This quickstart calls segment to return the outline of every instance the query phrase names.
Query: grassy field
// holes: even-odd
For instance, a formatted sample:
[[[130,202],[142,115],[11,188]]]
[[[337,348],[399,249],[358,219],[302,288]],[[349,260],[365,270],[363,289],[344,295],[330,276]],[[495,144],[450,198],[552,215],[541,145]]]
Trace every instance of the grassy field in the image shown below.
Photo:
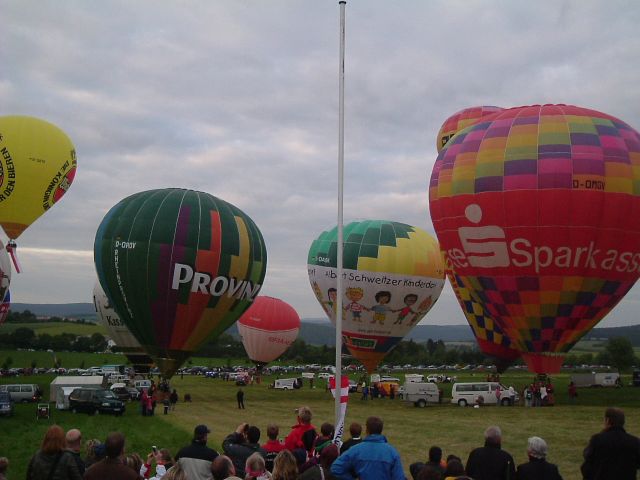
[[[84,369],[93,366],[100,366],[106,364],[127,364],[127,358],[120,354],[90,354],[78,352],[55,352],[55,357],[61,362],[61,366],[65,368],[79,368],[84,362]],[[30,367],[34,361],[37,367],[48,368],[53,367],[54,359],[54,353],[43,351],[13,350],[0,350],[0,365],[10,356],[12,360],[11,367],[22,368]]]
[[[107,334],[106,328],[102,324],[67,322],[37,322],[33,323],[6,323],[2,325],[2,333],[10,333],[19,328],[28,328],[33,330],[38,335],[42,334],[57,335],[64,333],[68,333],[76,335],[91,335],[94,333]]]
[[[347,413],[347,424],[353,421],[364,422],[369,415],[378,415],[385,420],[385,434],[400,451],[407,476],[409,463],[425,459],[428,447],[439,444],[446,455],[454,453],[465,460],[472,449],[482,444],[483,430],[490,425],[500,425],[504,434],[504,448],[513,455],[517,463],[526,462],[526,445],[528,436],[539,435],[549,443],[549,460],[558,464],[565,480],[578,479],[582,451],[591,435],[602,428],[604,406],[614,405],[623,407],[627,415],[627,428],[631,433],[640,434],[640,389],[625,387],[621,389],[584,389],[579,391],[578,405],[567,405],[566,388],[569,379],[567,374],[555,377],[557,406],[545,408],[504,407],[462,408],[447,403],[420,409],[396,399],[362,401],[359,394],[352,394]],[[178,376],[171,381],[180,394],[191,393],[194,402],[186,404],[180,402],[175,412],[144,419],[137,412],[137,404],[130,404],[125,417],[75,415],[68,412],[54,412],[52,420],[35,420],[35,405],[19,405],[17,416],[0,420],[4,432],[12,433],[0,435],[0,455],[8,456],[12,462],[9,478],[22,478],[30,455],[35,451],[46,428],[53,421],[66,428],[79,427],[87,438],[103,438],[109,430],[122,430],[128,437],[128,451],[146,454],[151,444],[165,447],[175,452],[187,442],[195,425],[205,423],[211,428],[210,445],[220,451],[223,438],[244,421],[258,426],[264,432],[268,423],[280,424],[280,435],[284,438],[295,421],[294,408],[308,404],[314,412],[314,424],[319,427],[325,421],[333,422],[334,402],[323,381],[316,381],[316,388],[310,389],[307,382],[301,391],[280,391],[267,388],[268,378],[261,384],[244,387],[246,410],[238,411],[235,396],[238,389],[233,383],[220,380],[186,376],[182,379]],[[528,374],[514,373],[502,376],[503,383],[519,387],[531,380]],[[38,383],[47,388],[53,376],[21,377],[20,383]],[[458,376],[460,381],[483,378],[478,374],[471,376]],[[450,386],[445,385],[445,396],[450,395]],[[16,380],[2,379],[2,383]]]

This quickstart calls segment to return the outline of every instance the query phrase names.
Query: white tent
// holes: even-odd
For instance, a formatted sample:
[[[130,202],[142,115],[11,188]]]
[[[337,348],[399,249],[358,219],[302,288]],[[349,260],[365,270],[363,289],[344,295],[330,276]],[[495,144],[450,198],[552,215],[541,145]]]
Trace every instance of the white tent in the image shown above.
[[[68,402],[68,400],[64,400],[65,395],[68,399],[68,395],[74,388],[81,387],[100,387],[104,388],[106,384],[106,380],[104,376],[58,376],[50,383],[50,397],[49,401],[58,403],[58,399],[62,399],[63,402]],[[64,392],[63,388],[67,389],[69,393],[57,393],[60,391]]]

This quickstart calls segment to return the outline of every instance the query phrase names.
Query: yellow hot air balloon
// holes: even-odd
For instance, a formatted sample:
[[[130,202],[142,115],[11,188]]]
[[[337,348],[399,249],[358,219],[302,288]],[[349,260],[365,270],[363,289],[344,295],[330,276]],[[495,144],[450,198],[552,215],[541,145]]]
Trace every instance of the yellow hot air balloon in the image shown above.
[[[0,224],[10,239],[15,239],[38,218],[56,203],[67,191],[74,179],[77,164],[75,149],[70,139],[61,129],[46,121],[29,116],[2,116],[0,120]]]

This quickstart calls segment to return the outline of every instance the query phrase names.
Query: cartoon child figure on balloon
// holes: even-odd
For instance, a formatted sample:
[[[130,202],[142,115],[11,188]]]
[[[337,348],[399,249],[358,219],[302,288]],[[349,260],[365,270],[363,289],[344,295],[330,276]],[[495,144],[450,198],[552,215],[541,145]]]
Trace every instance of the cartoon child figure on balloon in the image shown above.
[[[350,303],[344,306],[343,309],[345,311],[351,311],[352,317],[353,322],[362,322],[361,313],[364,311],[370,311],[370,309],[358,302],[364,297],[364,292],[362,288],[358,287],[347,287],[345,295],[350,301]]]

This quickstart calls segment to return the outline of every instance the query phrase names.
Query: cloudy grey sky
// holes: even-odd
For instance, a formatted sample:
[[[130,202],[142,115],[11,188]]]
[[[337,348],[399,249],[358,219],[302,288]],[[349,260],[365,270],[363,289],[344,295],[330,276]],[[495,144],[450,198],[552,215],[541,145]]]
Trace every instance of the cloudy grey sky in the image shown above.
[[[324,317],[307,281],[306,257],[311,241],[323,230],[335,225],[337,216],[338,46],[339,7],[336,0],[206,1],[99,1],[0,0],[3,23],[0,33],[0,114],[34,115],[59,125],[71,137],[77,149],[78,174],[67,196],[20,237],[19,251],[24,273],[12,276],[11,295],[14,302],[57,303],[90,301],[95,277],[92,254],[94,234],[106,211],[125,196],[151,188],[180,187],[205,191],[235,204],[253,218],[265,237],[269,255],[267,275],[262,293],[284,299],[304,317]],[[640,3],[633,1],[484,0],[401,1],[349,0],[347,6],[345,168],[345,220],[370,218],[396,220],[434,232],[428,209],[427,183],[436,156],[435,137],[443,121],[454,112],[473,105],[515,106],[537,103],[569,103],[607,112],[640,129],[640,33]],[[466,323],[449,286],[423,323],[460,324]],[[601,326],[639,324],[640,287],[636,286]]]

